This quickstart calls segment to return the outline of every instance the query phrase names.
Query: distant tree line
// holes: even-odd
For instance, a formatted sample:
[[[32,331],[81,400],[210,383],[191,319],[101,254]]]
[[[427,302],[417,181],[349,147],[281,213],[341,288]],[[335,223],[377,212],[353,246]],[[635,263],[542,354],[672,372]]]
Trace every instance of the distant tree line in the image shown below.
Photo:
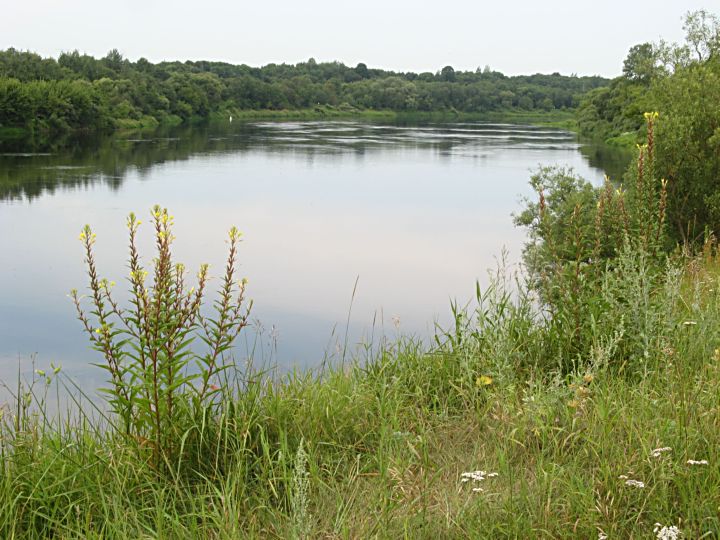
[[[0,127],[17,127],[55,131],[75,129],[105,129],[124,125],[190,121],[236,110],[300,110],[323,106],[349,110],[389,110],[401,112],[455,111],[477,113],[496,111],[547,111],[576,108],[585,92],[605,85],[610,81],[598,76],[587,77],[552,75],[506,76],[487,67],[473,71],[456,71],[450,65],[435,73],[402,73],[368,68],[363,62],[352,68],[338,62],[319,63],[312,59],[295,65],[270,64],[260,68],[219,62],[197,61],[152,63],[143,58],[133,63],[115,49],[100,59],[75,51],[62,53],[56,60],[11,48],[0,52]]]

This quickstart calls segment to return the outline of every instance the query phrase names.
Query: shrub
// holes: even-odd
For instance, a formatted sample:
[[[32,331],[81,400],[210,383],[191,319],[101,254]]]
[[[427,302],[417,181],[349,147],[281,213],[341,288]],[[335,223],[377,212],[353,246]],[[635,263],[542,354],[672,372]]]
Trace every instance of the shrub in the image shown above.
[[[646,113],[648,143],[638,147],[637,165],[626,173],[627,192],[621,186],[616,188],[607,177],[603,187],[597,188],[567,169],[548,167],[542,169],[532,177],[531,184],[539,196],[537,202],[528,201],[526,208],[515,220],[516,224],[527,227],[529,239],[523,256],[531,287],[539,293],[542,308],[547,316],[551,337],[547,349],[548,358],[558,359],[564,370],[570,369],[579,357],[589,355],[597,336],[597,324],[611,308],[617,308],[617,298],[610,302],[602,290],[607,274],[617,266],[621,252],[626,262],[629,258],[640,257],[643,268],[660,264],[664,257],[667,238],[665,218],[667,203],[667,181],[656,178],[654,128],[658,113]],[[650,268],[643,274],[649,277],[659,275]]]

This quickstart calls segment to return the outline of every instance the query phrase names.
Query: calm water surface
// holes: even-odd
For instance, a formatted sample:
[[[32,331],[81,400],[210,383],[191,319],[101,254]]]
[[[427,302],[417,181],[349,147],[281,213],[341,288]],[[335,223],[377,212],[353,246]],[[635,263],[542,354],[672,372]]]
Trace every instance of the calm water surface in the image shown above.
[[[326,357],[337,358],[345,339],[346,320],[350,318],[347,341],[351,347],[400,332],[428,339],[436,323],[447,324],[450,299],[470,300],[476,279],[483,283],[504,247],[511,261],[518,261],[525,234],[512,225],[511,214],[519,210],[521,196],[529,196],[528,175],[540,164],[568,164],[587,179],[600,183],[607,168],[620,166],[596,148],[582,146],[573,134],[555,129],[509,124],[465,123],[405,126],[344,122],[289,122],[248,124],[178,130],[165,135],[85,141],[66,150],[36,154],[5,150],[0,159],[0,379],[13,377],[20,360],[22,371],[29,371],[33,357],[37,365],[62,364],[66,372],[92,386],[103,376],[87,364],[99,358],[88,347],[67,292],[86,285],[78,233],[86,222],[97,232],[97,262],[102,275],[122,285],[125,275],[126,215],[133,210],[146,221],[155,202],[169,208],[176,220],[176,257],[191,268],[208,261],[218,276],[222,271],[226,231],[234,223],[246,234],[240,251],[241,274],[249,278],[249,294],[254,300],[253,325],[234,354],[242,359],[254,345],[255,355],[283,366],[316,366]],[[144,228],[143,247],[149,265],[151,249],[150,229]]]

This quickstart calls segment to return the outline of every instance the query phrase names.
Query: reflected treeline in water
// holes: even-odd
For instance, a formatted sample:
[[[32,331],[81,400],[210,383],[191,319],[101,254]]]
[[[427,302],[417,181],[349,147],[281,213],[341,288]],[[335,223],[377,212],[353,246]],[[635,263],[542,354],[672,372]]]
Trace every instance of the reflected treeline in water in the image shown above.
[[[314,121],[310,122],[266,122],[211,125],[165,129],[131,136],[92,137],[78,136],[58,142],[58,147],[39,146],[39,151],[27,151],[28,142],[17,139],[0,144],[0,200],[26,199],[30,200],[59,189],[84,188],[94,184],[102,184],[117,190],[129,172],[136,172],[141,178],[153,167],[163,163],[190,159],[197,156],[256,151],[303,156],[311,160],[317,158],[333,159],[348,156],[361,157],[368,153],[409,149],[429,149],[447,157],[486,158],[508,149],[521,150],[556,150],[581,151],[594,167],[603,169],[617,180],[630,157],[616,150],[579,143],[575,135],[559,129],[506,123],[378,124],[363,122]]]
[[[607,176],[615,183],[619,183],[623,180],[623,176],[630,162],[633,160],[634,154],[632,150],[627,148],[606,145],[588,141],[580,145],[580,153],[587,159],[589,164],[593,167],[604,171]]]

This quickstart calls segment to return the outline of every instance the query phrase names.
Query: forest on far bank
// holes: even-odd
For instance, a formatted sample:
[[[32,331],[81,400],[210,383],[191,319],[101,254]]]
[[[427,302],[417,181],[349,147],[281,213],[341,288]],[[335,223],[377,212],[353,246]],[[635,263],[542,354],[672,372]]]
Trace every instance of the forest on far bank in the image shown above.
[[[315,110],[319,114],[328,111],[351,114],[366,111],[474,113],[519,112],[542,112],[575,109],[588,91],[608,85],[609,80],[599,76],[550,75],[507,76],[488,67],[471,71],[457,71],[449,65],[434,73],[396,72],[369,68],[363,62],[352,68],[339,62],[317,62],[313,59],[296,64],[271,64],[261,67],[207,61],[163,62],[154,64],[143,58],[132,62],[115,49],[100,59],[76,51],[63,53],[56,59],[10,48],[0,52],[0,128],[17,128],[48,133],[76,130],[108,130],[119,127],[135,127],[190,122],[247,111]]]

